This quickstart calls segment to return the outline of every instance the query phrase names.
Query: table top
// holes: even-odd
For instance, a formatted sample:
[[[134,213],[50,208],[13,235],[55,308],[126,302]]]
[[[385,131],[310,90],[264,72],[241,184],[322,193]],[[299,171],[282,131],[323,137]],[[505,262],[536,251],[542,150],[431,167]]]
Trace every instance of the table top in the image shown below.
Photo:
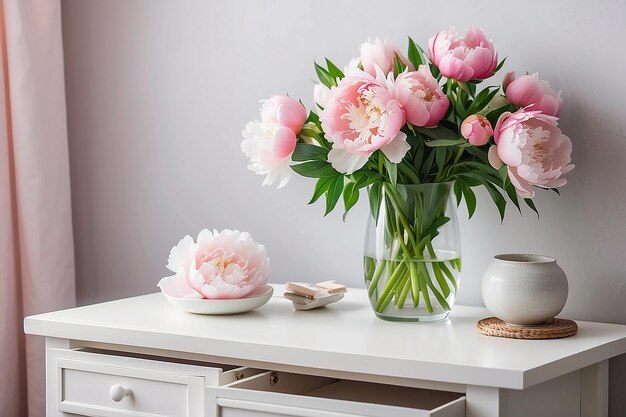
[[[186,313],[170,305],[161,293],[146,295],[27,317],[24,323],[26,334],[208,355],[251,361],[258,361],[295,366],[443,382],[520,389],[554,378],[626,352],[626,326],[621,325],[578,321],[578,335],[564,339],[531,341],[488,337],[476,333],[476,321],[489,315],[486,308],[455,306],[448,320],[435,323],[402,323],[382,321],[374,316],[364,290],[351,288],[342,301],[320,309],[308,311],[294,311],[291,302],[281,297],[284,288],[276,284],[274,295],[268,304],[250,313],[228,316],[203,316]]]

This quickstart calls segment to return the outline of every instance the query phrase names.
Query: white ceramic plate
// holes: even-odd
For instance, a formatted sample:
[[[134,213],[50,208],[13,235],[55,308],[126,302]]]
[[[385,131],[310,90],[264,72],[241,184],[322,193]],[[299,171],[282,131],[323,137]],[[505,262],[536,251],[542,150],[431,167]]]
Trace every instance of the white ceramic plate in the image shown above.
[[[164,294],[167,300],[173,305],[187,312],[191,313],[207,315],[223,315],[243,313],[253,310],[267,303],[273,295],[273,287],[267,285],[254,291],[254,293],[245,297],[238,299],[217,299],[213,300],[207,299],[191,299],[172,297]]]

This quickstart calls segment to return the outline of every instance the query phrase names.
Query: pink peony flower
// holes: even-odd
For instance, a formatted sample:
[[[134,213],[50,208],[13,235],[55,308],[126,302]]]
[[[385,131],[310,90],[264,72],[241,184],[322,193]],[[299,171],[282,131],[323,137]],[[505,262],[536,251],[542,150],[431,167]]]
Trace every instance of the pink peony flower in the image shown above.
[[[494,168],[503,163],[507,165],[509,178],[517,190],[519,195],[525,198],[532,198],[534,194],[533,185],[545,188],[556,188],[566,184],[566,179],[561,177],[575,167],[570,163],[572,147],[570,139],[558,129],[558,118],[535,111],[522,110],[513,113],[507,112],[501,115],[497,123],[494,134],[497,156],[490,150],[489,159]]]
[[[264,246],[254,241],[248,233],[226,229],[220,232],[203,229],[197,237],[197,244],[189,234],[181,239],[177,245],[171,249],[167,266],[175,275],[162,278],[158,284],[162,292],[172,297],[187,298],[227,299],[244,297],[255,289],[266,284],[270,273],[269,259]]]
[[[461,133],[464,138],[468,139],[469,143],[475,146],[481,146],[487,144],[490,138],[493,134],[493,129],[488,119],[485,116],[478,114],[468,116],[462,123],[461,128]]]
[[[469,28],[463,38],[453,31],[443,31],[438,33],[429,40],[429,55],[431,60],[445,77],[461,81],[484,79],[493,75],[497,64],[497,55],[491,41],[487,39],[483,31],[477,28]]]
[[[536,110],[548,115],[559,116],[563,101],[561,97],[561,92],[557,92],[551,88],[548,82],[544,80],[539,80],[537,72],[531,75],[524,75],[516,78],[514,73],[509,77],[510,72],[507,76],[509,80],[507,85],[503,85],[506,97],[511,104],[521,107],[526,107],[530,106],[528,110]]]
[[[425,65],[421,65],[417,71],[405,71],[396,78],[394,90],[398,101],[402,106],[406,114],[407,121],[415,126],[428,127],[435,127],[444,116],[449,106],[449,100],[438,85],[437,81],[432,75],[429,68]]]
[[[257,174],[266,176],[263,185],[271,185],[278,180],[280,188],[286,185],[291,175],[290,162],[290,157],[295,148],[297,140],[296,136],[301,130],[307,117],[306,110],[302,104],[289,97],[283,96],[273,96],[267,100],[261,101],[261,121],[255,120],[248,123],[242,133],[245,139],[241,144],[241,148],[245,155],[250,158],[251,164],[247,167]]]
[[[349,68],[356,67],[360,64],[365,72],[376,77],[376,65],[380,68],[385,75],[393,71],[395,57],[396,53],[404,64],[412,69],[410,62],[396,46],[387,41],[383,41],[376,37],[374,40],[363,43],[360,48],[360,56],[351,60],[348,66]]]
[[[394,86],[390,77],[387,81],[380,68],[376,78],[358,69],[353,69],[349,75],[342,79],[337,87],[332,88],[326,107],[320,114],[320,120],[326,136],[332,140],[333,146],[328,156],[328,160],[337,171],[350,174],[364,166],[371,154],[379,149],[394,163],[400,162],[410,147],[406,141],[406,135],[400,130],[406,121],[405,113],[389,88]]]

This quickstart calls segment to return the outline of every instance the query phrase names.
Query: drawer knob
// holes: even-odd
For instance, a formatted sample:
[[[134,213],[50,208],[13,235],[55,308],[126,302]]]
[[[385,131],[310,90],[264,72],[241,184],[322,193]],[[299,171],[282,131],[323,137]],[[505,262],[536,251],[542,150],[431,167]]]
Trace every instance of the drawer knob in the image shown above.
[[[122,401],[126,396],[130,396],[131,394],[131,390],[127,389],[120,385],[113,385],[110,389],[109,393],[110,397],[113,401],[118,402]]]

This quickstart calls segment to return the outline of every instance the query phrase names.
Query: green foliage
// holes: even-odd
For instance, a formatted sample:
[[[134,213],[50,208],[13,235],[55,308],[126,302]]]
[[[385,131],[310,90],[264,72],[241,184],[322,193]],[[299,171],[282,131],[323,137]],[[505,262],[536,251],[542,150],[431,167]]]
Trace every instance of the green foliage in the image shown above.
[[[327,87],[330,88],[337,85],[336,79],[331,75],[329,71],[318,64],[314,62],[314,68],[315,66],[316,73],[320,82]]]
[[[337,175],[332,179],[328,189],[326,193],[326,208],[324,216],[328,215],[334,208],[339,200],[342,194],[344,186],[344,175]]]
[[[324,161],[311,161],[296,165],[294,165],[291,167],[294,171],[300,175],[307,177],[314,178],[318,178],[331,176],[340,176],[341,174],[336,171],[328,162]]]
[[[408,39],[409,46],[408,47],[408,58],[412,65],[416,69],[425,62],[425,61],[412,38],[410,36]]]
[[[297,143],[294,151],[292,155],[292,160],[300,162],[301,161],[308,161],[312,160],[327,161],[328,149],[315,145],[304,143]]]
[[[396,52],[394,55],[394,73],[396,76],[401,73],[405,70],[407,66],[402,62],[398,54]]]
[[[344,75],[342,71],[333,63],[328,59],[326,58],[325,60],[327,65],[328,73],[335,79],[340,79],[344,78]]]

